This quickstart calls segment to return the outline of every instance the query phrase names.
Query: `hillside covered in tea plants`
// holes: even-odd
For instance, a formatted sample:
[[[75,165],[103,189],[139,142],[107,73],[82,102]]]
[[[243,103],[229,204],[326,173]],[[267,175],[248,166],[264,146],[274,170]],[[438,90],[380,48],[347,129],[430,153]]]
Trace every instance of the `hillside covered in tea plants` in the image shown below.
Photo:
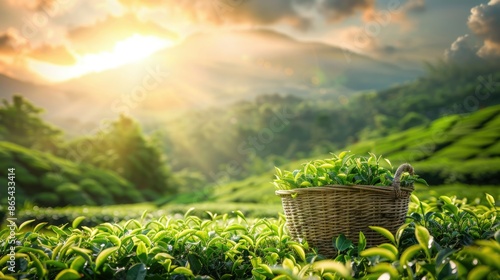
[[[88,164],[80,164],[46,153],[27,148],[8,142],[0,142],[0,169],[15,168],[17,186],[16,191],[16,200],[21,204],[26,200],[43,207],[49,207],[71,205],[104,205],[140,202],[144,200],[143,194],[136,189],[131,183],[112,171],[97,168]],[[6,187],[8,181],[6,177],[0,177],[0,184]]]
[[[425,195],[429,197],[428,191],[450,195],[457,195],[474,199],[477,195],[486,191],[500,199],[500,144],[500,106],[496,105],[482,109],[474,113],[458,115],[450,115],[436,120],[426,125],[417,126],[402,132],[394,133],[388,136],[359,142],[342,150],[349,150],[355,154],[365,154],[371,152],[389,159],[396,166],[404,162],[410,162],[415,168],[416,172],[430,184],[429,188],[419,187]],[[270,192],[273,169],[262,175],[249,177],[243,180],[219,185],[210,192],[213,200],[224,202],[240,202],[267,203],[272,201],[277,202],[277,198]],[[306,158],[278,166],[287,169],[297,169],[310,159]],[[329,158],[328,154],[316,158]]]

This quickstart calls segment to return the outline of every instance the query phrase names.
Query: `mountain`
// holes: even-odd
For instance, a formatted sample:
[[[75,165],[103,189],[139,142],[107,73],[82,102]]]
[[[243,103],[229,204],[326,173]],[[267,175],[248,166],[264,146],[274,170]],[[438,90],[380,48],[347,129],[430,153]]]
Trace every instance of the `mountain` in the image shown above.
[[[323,98],[330,95],[347,95],[357,91],[380,89],[415,78],[418,73],[358,54],[348,53],[341,49],[321,43],[298,41],[280,33],[268,30],[258,29],[247,31],[232,31],[217,33],[192,35],[176,46],[156,53],[145,60],[98,73],[94,73],[50,86],[42,86],[14,80],[0,75],[0,97],[8,98],[15,93],[21,94],[48,110],[47,118],[56,124],[79,134],[95,129],[99,123],[120,113],[129,113],[143,122],[157,124],[186,111],[231,103],[238,100],[249,99],[261,94],[277,93],[297,95],[308,98]]]
[[[80,93],[84,92],[98,94],[100,98],[109,97],[113,111],[133,111],[141,118],[147,118],[158,113],[173,112],[188,108],[203,108],[249,98],[266,93],[279,93],[305,96],[337,93],[348,94],[353,91],[379,89],[413,78],[416,74],[387,63],[356,54],[345,54],[342,49],[319,43],[298,41],[279,33],[267,30],[255,30],[209,34],[193,34],[178,46],[161,51],[141,62],[94,74],[84,76],[61,84],[59,88]],[[150,89],[144,82],[151,81]],[[125,105],[127,98],[132,100]]]

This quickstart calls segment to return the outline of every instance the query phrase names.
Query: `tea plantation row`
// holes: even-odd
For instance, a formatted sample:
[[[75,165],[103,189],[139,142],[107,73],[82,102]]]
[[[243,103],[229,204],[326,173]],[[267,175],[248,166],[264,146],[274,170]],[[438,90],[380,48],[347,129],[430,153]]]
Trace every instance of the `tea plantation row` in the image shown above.
[[[28,200],[42,206],[87,205],[106,205],[118,203],[135,203],[144,201],[143,194],[135,189],[133,185],[122,177],[111,171],[97,168],[87,164],[80,164],[46,153],[23,147],[13,143],[0,141],[0,169],[3,173],[10,168],[15,168],[16,198],[17,202]],[[6,177],[0,177],[0,184],[5,187],[8,182]],[[6,205],[4,200],[2,205]]]
[[[461,200],[444,196],[433,202],[421,202],[413,195],[407,222],[394,235],[381,228],[371,228],[387,238],[387,242],[376,247],[366,248],[365,236],[361,232],[359,244],[354,244],[342,236],[332,239],[332,243],[339,252],[337,258],[329,259],[317,252],[304,241],[292,240],[286,230],[284,217],[272,218],[249,219],[240,211],[219,215],[208,213],[209,219],[203,219],[188,213],[179,217],[163,217],[151,219],[146,212],[138,219],[132,219],[116,223],[104,223],[93,227],[81,226],[88,217],[78,217],[70,224],[58,226],[30,221],[3,229],[0,233],[0,275],[1,279],[182,279],[411,279],[500,279],[500,239],[499,220],[500,208],[496,206],[492,196],[486,195],[485,205],[472,206]]]

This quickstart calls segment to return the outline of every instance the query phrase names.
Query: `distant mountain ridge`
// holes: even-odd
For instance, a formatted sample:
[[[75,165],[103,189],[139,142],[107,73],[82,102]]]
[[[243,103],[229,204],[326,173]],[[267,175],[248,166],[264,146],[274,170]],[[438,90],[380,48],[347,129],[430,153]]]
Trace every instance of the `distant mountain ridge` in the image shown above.
[[[323,43],[298,41],[278,32],[262,29],[246,31],[232,31],[223,33],[201,34],[194,34],[175,47],[163,50],[142,61],[101,72],[91,74],[50,86],[40,86],[0,76],[0,97],[7,98],[16,93],[26,96],[36,104],[47,109],[47,117],[57,125],[71,129],[80,123],[97,123],[105,118],[114,117],[120,113],[129,113],[143,122],[162,122],[167,118],[189,110],[227,104],[236,101],[270,93],[291,94],[305,97],[321,95],[349,94],[356,91],[386,88],[391,85],[413,79],[417,74],[394,65],[357,54],[350,53],[348,60],[343,50]]]

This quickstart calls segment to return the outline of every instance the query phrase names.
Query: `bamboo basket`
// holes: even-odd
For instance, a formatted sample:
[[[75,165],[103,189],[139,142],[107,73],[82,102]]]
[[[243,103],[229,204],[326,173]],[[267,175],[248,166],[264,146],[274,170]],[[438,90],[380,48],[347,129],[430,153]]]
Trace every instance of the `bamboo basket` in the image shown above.
[[[319,253],[329,257],[336,256],[336,251],[333,246],[334,238],[342,234],[357,244],[360,232],[361,230],[366,238],[368,248],[388,241],[383,236],[369,228],[369,226],[378,226],[386,228],[394,234],[404,222],[407,215],[409,200],[413,187],[400,187],[400,180],[402,173],[406,171],[413,175],[413,168],[408,164],[402,164],[396,171],[392,187],[368,186],[361,185],[353,186],[331,185],[318,187],[300,188],[289,190],[277,190],[275,194],[281,197],[287,227],[295,240],[305,239],[309,245],[317,249]]]

